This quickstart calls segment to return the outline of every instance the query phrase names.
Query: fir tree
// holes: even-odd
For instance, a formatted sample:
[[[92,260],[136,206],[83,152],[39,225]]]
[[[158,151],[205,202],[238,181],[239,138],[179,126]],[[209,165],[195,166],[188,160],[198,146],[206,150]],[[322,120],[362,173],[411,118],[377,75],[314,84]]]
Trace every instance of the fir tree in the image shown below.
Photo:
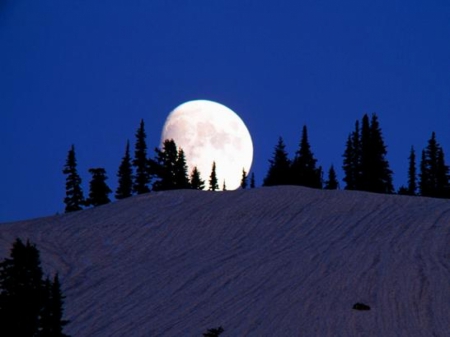
[[[361,147],[360,136],[359,121],[356,121],[355,126],[355,130],[349,135],[347,140],[346,147],[343,157],[344,157],[343,169],[344,173],[344,181],[346,185],[345,189],[350,190],[355,190],[359,188],[361,177]]]
[[[222,187],[222,191],[227,191],[226,182],[224,179]]]
[[[130,197],[132,195],[133,187],[133,173],[130,154],[129,149],[129,140],[127,143],[124,157],[123,157],[117,174],[118,180],[118,186],[116,190],[115,197],[117,199],[122,199]]]
[[[39,337],[68,337],[63,331],[64,326],[70,322],[63,319],[63,302],[65,297],[62,293],[58,274],[56,274],[52,283],[47,276],[47,278],[44,284],[45,298],[43,309],[41,313],[41,320]]]
[[[192,189],[203,190],[205,186],[205,182],[201,179],[200,173],[197,168],[198,167],[194,167],[190,179],[190,185]]]
[[[0,325],[2,332],[2,336],[36,336],[39,326],[39,316],[44,300],[42,277],[43,273],[41,268],[39,252],[36,247],[28,242],[25,245],[19,238],[14,242],[11,252],[11,258],[4,260],[0,265]]]
[[[316,164],[317,160],[315,159],[310,146],[308,139],[307,127],[303,126],[302,135],[299,149],[296,154],[296,156],[292,163],[291,168],[291,177],[293,185],[298,185],[315,188],[322,188],[322,172],[321,168],[316,168]]]
[[[190,188],[190,183],[188,175],[188,170],[184,153],[183,149],[179,149],[178,154],[175,165],[175,188],[178,189],[186,189]]]
[[[290,167],[291,163],[288,157],[282,137],[280,137],[274,151],[273,158],[269,160],[270,166],[266,176],[264,179],[263,186],[287,185],[291,183],[289,177],[290,171]]]
[[[92,168],[88,170],[92,177],[90,184],[90,188],[89,197],[87,201],[87,205],[98,206],[110,203],[110,200],[108,196],[112,191],[111,190],[106,183],[107,178],[105,168]]]
[[[133,187],[133,191],[138,194],[148,193],[150,191],[148,185],[150,181],[150,177],[148,167],[146,136],[145,128],[143,119],[141,120],[140,125],[136,133],[136,138],[135,151],[134,158],[132,163],[135,168],[135,179]]]
[[[219,189],[218,182],[216,174],[216,165],[215,160],[212,165],[212,168],[209,180],[209,190],[211,191],[215,191]]]
[[[248,185],[248,177],[246,172],[244,168],[242,171],[241,185],[240,183],[240,185],[242,189],[246,189]]]
[[[410,195],[416,195],[417,191],[417,181],[416,164],[416,160],[415,151],[413,147],[411,147],[409,159],[408,178],[408,183],[407,194]]]
[[[328,173],[328,179],[325,183],[325,185],[324,189],[334,190],[339,188],[339,185],[334,167],[332,164],[331,166]]]
[[[84,199],[83,192],[81,186],[81,179],[77,171],[77,165],[74,145],[72,145],[68,153],[66,164],[62,172],[66,175],[66,196],[64,200],[66,213],[81,210],[84,203]]]
[[[156,156],[155,160],[150,160],[150,172],[155,176],[156,180],[153,185],[153,190],[157,191],[166,190],[190,188],[190,184],[187,171],[186,160],[182,149],[178,150],[176,144],[173,140],[165,140],[162,149],[155,148]]]
[[[433,132],[426,148],[422,153],[422,157],[420,167],[421,168],[419,186],[421,195],[424,196],[444,198],[450,197],[449,168],[445,163],[444,154],[443,150],[438,142],[437,143],[435,132]]]
[[[253,172],[252,171],[250,182],[250,187],[251,189],[255,188],[255,177]]]

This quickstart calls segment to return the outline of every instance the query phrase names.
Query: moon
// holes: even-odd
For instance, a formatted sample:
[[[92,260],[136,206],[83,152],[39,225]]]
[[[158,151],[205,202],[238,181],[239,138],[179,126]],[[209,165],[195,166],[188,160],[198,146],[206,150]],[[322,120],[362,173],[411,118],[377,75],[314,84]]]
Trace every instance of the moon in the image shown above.
[[[205,182],[205,189],[209,189],[209,179],[212,169],[212,163],[216,162],[216,174],[220,190],[225,183],[227,190],[233,190],[240,187],[242,176],[242,169],[249,173],[253,158],[253,145],[250,133],[242,120],[234,111],[219,103],[207,100],[193,100],[182,104],[175,108],[168,116],[164,125],[161,137],[161,144],[168,139],[173,139],[178,148],[183,148],[190,176],[195,166],[199,170],[201,177]]]

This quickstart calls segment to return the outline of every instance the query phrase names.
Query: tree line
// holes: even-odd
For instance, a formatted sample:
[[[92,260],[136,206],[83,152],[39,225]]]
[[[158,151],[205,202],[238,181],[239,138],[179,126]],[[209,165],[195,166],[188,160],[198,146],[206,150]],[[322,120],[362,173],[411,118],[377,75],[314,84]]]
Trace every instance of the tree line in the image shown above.
[[[387,152],[377,114],[368,115],[364,114],[362,119],[355,122],[354,130],[348,135],[343,156],[344,189],[390,194],[395,193],[392,177],[393,173],[386,158]],[[328,171],[328,178],[324,180],[322,167],[318,166],[308,140],[307,126],[304,126],[299,147],[293,159],[289,158],[282,137],[280,137],[275,147],[272,158],[269,162],[269,168],[263,182],[263,186],[284,185],[297,185],[315,188],[338,189],[339,185],[335,170],[332,164]],[[413,146],[409,154],[408,181],[407,186],[403,186],[396,192],[399,194],[424,196],[442,198],[450,198],[450,185],[449,166],[445,164],[444,151],[442,147],[437,141],[435,132],[433,132],[427,146],[421,153],[420,168],[418,173],[416,169],[416,155]]]
[[[191,189],[204,190],[205,182],[196,166],[189,174],[184,151],[178,148],[174,140],[165,140],[160,148],[155,148],[155,158],[149,158],[147,152],[146,134],[144,122],[142,119],[135,135],[136,139],[133,159],[130,152],[130,144],[127,140],[124,154],[117,172],[118,184],[114,197],[118,200],[153,191],[180,189]],[[89,185],[89,195],[85,198],[82,187],[82,180],[78,172],[75,148],[73,144],[68,153],[63,172],[66,176],[65,212],[79,211],[84,207],[104,205],[111,202],[109,195],[113,192],[107,184],[108,177],[104,168],[90,168],[89,172],[92,176]],[[209,178],[209,190],[214,191],[219,190],[219,183],[216,172],[216,163],[213,161]],[[253,172],[249,181],[248,173],[243,170],[241,180],[241,188],[255,188],[255,178]],[[226,182],[223,181],[222,190],[226,190]]]

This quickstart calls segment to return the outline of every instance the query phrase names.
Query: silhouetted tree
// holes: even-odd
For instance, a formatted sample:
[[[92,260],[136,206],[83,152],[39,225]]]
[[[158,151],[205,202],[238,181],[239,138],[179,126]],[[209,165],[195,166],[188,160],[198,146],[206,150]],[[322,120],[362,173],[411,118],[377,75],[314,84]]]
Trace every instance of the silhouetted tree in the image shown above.
[[[118,180],[118,186],[116,190],[115,197],[117,199],[122,199],[130,197],[132,195],[133,187],[133,173],[130,154],[129,149],[129,140],[127,143],[124,157],[123,157],[117,174]]]
[[[108,196],[112,191],[111,190],[106,183],[107,178],[105,168],[92,168],[88,170],[92,177],[90,184],[90,188],[89,197],[86,203],[88,205],[97,206],[107,204],[111,202]]]
[[[345,175],[343,180],[346,182],[346,189],[361,190],[380,193],[393,193],[392,172],[389,167],[389,164],[385,157],[387,153],[377,115],[373,114],[371,120],[366,113],[362,120],[361,132],[359,129],[359,122],[355,123],[355,131],[348,137],[345,152],[343,156],[344,158],[343,170]]]
[[[205,183],[201,178],[200,172],[198,170],[195,166],[191,174],[190,183],[191,188],[194,189],[203,190],[205,186],[204,183]]]
[[[212,165],[212,168],[209,180],[209,190],[211,191],[215,191],[219,189],[218,182],[216,174],[216,165],[215,160]]]
[[[420,176],[419,186],[421,195],[424,196],[444,198],[450,197],[449,171],[449,167],[445,164],[444,153],[442,148],[438,142],[437,143],[435,132],[433,132],[426,148],[422,152],[422,156],[420,166],[421,171],[419,176]]]
[[[178,154],[175,165],[175,188],[178,189],[186,189],[190,188],[190,183],[188,175],[188,170],[185,156],[184,152],[181,148],[178,150]]]
[[[44,283],[44,287],[45,297],[43,309],[41,312],[40,329],[39,337],[68,337],[63,331],[64,326],[70,322],[63,319],[63,301],[65,297],[62,293],[58,274],[56,274],[52,283],[47,276],[47,278]]]
[[[255,177],[253,172],[252,171],[250,182],[250,188],[253,188],[251,189],[255,188]]]
[[[222,187],[222,191],[226,191],[227,189],[226,185],[226,181],[224,179]]]
[[[328,173],[328,178],[326,182],[325,183],[324,189],[334,190],[339,188],[339,184],[338,182],[336,173],[332,164],[331,166]]]
[[[290,167],[291,163],[288,157],[282,137],[280,137],[274,151],[273,158],[269,161],[270,165],[266,177],[264,178],[263,185],[264,186],[286,185],[290,184]]]
[[[242,189],[246,189],[248,185],[248,179],[246,171],[243,168],[242,172],[241,183],[241,187]]]
[[[411,147],[410,154],[408,158],[409,159],[408,178],[408,183],[407,194],[410,195],[416,195],[417,191],[417,182],[416,163],[416,159],[414,147]]]
[[[291,177],[293,185],[298,185],[310,187],[315,188],[322,188],[322,172],[321,167],[317,168],[316,165],[317,160],[315,159],[310,146],[308,139],[307,127],[303,126],[302,135],[299,149],[296,154],[291,166]]]
[[[208,329],[206,333],[203,333],[203,337],[218,337],[222,332],[223,334],[224,330],[220,325],[220,327],[211,329]]]
[[[359,187],[361,179],[361,145],[360,136],[359,121],[356,121],[355,125],[355,129],[348,137],[345,151],[343,156],[344,160],[343,166],[344,176],[343,180],[346,184],[345,189],[350,190],[357,190]]]
[[[156,156],[155,160],[150,160],[150,171],[156,180],[153,184],[153,190],[157,191],[190,188],[190,184],[188,176],[186,161],[183,150],[181,148],[179,151],[173,139],[164,141],[162,149],[155,148]]]
[[[135,168],[135,179],[133,187],[133,191],[138,194],[148,193],[150,190],[148,186],[150,182],[150,177],[149,172],[147,155],[146,134],[145,129],[144,122],[145,121],[141,120],[140,125],[136,133],[136,137],[135,150],[134,158],[132,163]]]
[[[25,245],[19,238],[14,242],[11,252],[11,258],[6,258],[0,265],[0,325],[2,332],[2,336],[33,336],[37,334],[39,326],[39,316],[43,302],[42,275],[39,252],[36,247],[28,242]]]
[[[82,189],[81,184],[81,179],[77,171],[77,165],[74,145],[72,145],[70,151],[69,149],[67,160],[63,172],[66,176],[66,196],[64,200],[65,205],[65,213],[81,210],[84,203],[84,198]]]

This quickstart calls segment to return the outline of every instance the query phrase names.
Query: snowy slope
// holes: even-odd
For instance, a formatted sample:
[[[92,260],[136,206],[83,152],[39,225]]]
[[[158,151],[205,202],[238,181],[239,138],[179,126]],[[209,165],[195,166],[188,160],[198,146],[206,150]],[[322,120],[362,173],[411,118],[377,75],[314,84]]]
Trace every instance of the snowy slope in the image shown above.
[[[72,321],[65,330],[73,336],[201,336],[206,329],[223,325],[225,336],[450,336],[450,200],[375,194],[359,192],[314,190],[298,187],[275,187],[230,192],[175,191],[154,193],[135,197],[94,209],[52,217],[0,225],[0,257],[7,257],[15,237],[28,238],[40,249],[44,270],[49,273],[58,269],[66,297],[66,317]],[[371,305],[371,311],[356,311],[351,308],[356,301]]]

